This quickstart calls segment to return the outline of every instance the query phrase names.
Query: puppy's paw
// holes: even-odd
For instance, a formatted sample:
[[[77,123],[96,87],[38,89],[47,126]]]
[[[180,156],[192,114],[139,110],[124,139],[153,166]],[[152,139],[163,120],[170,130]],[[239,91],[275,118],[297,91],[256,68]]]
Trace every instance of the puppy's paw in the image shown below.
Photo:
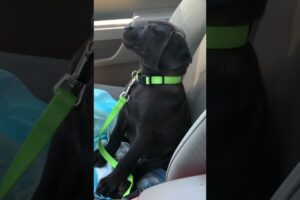
[[[96,192],[99,196],[101,195],[105,197],[114,197],[118,196],[118,185],[113,182],[115,182],[112,178],[111,176],[106,176],[108,177],[103,178],[100,182],[97,187]]]
[[[100,154],[99,150],[97,150],[94,152],[93,159],[93,163],[95,167],[99,167],[99,168],[103,167],[106,163],[106,161]]]
[[[122,197],[125,192],[126,192],[130,185],[130,183],[127,179],[123,181],[122,181],[118,188],[117,197],[113,197],[116,198]]]

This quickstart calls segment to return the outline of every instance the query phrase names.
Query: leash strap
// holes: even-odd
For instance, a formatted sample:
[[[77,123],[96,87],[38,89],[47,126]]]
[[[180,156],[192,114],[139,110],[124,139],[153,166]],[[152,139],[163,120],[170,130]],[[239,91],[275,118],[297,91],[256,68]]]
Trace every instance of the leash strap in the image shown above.
[[[100,131],[100,136],[98,142],[98,146],[100,153],[107,162],[114,168],[118,165],[118,161],[115,160],[106,150],[102,144],[101,140],[101,136],[111,123],[113,120],[118,114],[122,108],[126,103],[128,99],[125,97],[121,95],[118,101],[104,123]],[[127,179],[130,183],[130,185],[126,192],[123,195],[123,197],[129,195],[133,185],[133,176],[130,174]]]
[[[207,49],[226,49],[237,48],[245,45],[248,39],[249,25],[244,25],[240,26],[207,26]]]
[[[5,196],[20,178],[24,174],[27,169],[32,163],[44,147],[49,141],[55,133],[72,108],[76,103],[78,98],[70,92],[64,88],[60,88],[55,95],[39,119],[34,126],[29,135],[26,139],[17,153],[14,159],[8,168],[0,184],[0,199],[4,199]]]

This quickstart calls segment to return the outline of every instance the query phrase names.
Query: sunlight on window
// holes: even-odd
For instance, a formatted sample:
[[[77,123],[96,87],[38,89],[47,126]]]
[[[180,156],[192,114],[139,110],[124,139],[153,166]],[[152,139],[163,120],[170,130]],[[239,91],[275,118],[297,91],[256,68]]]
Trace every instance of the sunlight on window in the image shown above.
[[[116,28],[123,27],[130,23],[134,20],[138,18],[139,18],[139,16],[135,16],[132,18],[122,19],[110,20],[106,20],[94,21],[94,25],[95,29],[99,29]]]

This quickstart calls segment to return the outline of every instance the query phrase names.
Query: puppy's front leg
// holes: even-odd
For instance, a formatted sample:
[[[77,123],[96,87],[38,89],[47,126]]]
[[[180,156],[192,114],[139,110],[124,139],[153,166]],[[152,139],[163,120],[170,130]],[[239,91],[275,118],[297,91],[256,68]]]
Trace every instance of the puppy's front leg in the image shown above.
[[[108,152],[110,155],[114,156],[120,145],[122,138],[127,130],[128,128],[128,122],[127,118],[125,114],[124,107],[120,112],[114,129],[111,135],[108,143],[105,148]],[[104,158],[100,155],[98,148],[94,153],[94,165],[98,167],[102,167],[104,166],[106,162]]]
[[[142,135],[137,133],[137,136],[130,149],[125,155],[119,162],[119,163],[112,173],[103,179],[101,181],[97,189],[97,193],[106,196],[110,196],[114,195],[117,191],[118,188],[122,181],[126,179],[131,172],[133,168],[134,168],[139,158],[141,158],[145,151],[151,147],[152,141],[155,137],[148,137],[142,136]],[[144,135],[151,135],[151,133],[145,133]]]

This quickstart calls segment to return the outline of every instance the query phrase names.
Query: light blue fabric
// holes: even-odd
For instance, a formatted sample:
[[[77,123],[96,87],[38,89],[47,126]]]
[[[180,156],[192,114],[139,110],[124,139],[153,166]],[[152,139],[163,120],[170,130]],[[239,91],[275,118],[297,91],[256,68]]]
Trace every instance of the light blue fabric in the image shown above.
[[[19,141],[23,141],[42,112],[45,108],[46,104],[33,96],[32,94],[16,76],[4,70],[0,70],[0,133],[5,134]]]
[[[94,149],[95,151],[98,147],[98,142],[99,138],[100,130],[109,114],[115,105],[116,104],[116,100],[107,92],[103,90],[99,89],[94,89]],[[94,191],[95,193],[99,180],[109,174],[112,170],[112,166],[107,165],[102,168],[94,168]],[[103,133],[101,140],[104,145],[106,145],[108,141],[109,137],[109,135],[115,125],[116,119],[114,119],[114,120],[107,129],[105,133]]]
[[[33,126],[47,105],[32,95],[32,94],[18,78],[10,72],[0,69],[0,180],[10,163],[13,159],[23,141],[30,132]],[[7,196],[6,200],[16,200],[20,199],[25,200],[29,200],[36,188],[42,174],[46,158],[47,147],[34,162],[24,175],[18,182]]]
[[[98,142],[99,138],[100,130],[109,114],[115,105],[116,104],[116,100],[107,92],[103,90],[99,89],[94,89],[94,149],[95,151],[98,147]],[[110,133],[115,125],[116,119],[114,119],[114,120],[107,129],[105,133],[102,136],[102,141],[105,145],[107,142],[109,138],[109,134],[106,133]]]

